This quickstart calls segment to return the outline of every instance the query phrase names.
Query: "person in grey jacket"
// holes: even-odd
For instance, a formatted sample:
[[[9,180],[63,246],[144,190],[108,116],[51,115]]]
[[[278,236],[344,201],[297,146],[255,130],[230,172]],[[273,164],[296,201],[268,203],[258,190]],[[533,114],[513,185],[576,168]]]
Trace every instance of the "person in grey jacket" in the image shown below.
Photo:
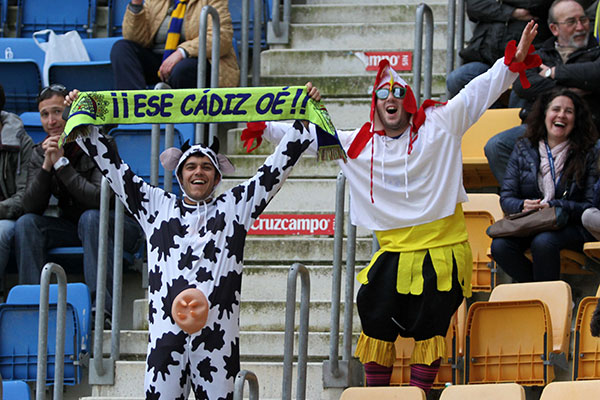
[[[0,282],[1,284],[13,245],[15,220],[23,214],[22,200],[27,180],[27,164],[30,158],[33,146],[33,141],[25,131],[22,121],[17,115],[3,110],[5,103],[4,88],[0,85],[0,205]],[[0,284],[0,292],[3,290]]]
[[[59,247],[83,246],[83,266],[84,278],[94,301],[96,288],[99,234],[99,211],[102,174],[91,157],[87,156],[75,143],[68,143],[59,149],[58,141],[66,123],[62,116],[65,107],[64,98],[68,91],[64,86],[55,84],[43,89],[38,96],[38,107],[43,128],[48,135],[41,143],[35,145],[28,166],[28,180],[23,199],[23,207],[25,214],[17,220],[15,231],[15,243],[19,280],[19,284],[35,284],[40,282],[40,271],[48,259],[48,250]],[[141,228],[130,218],[124,218],[124,251],[134,253],[141,240]],[[108,238],[107,293],[105,300],[105,312],[107,319],[111,312],[112,302],[111,292],[112,286],[112,234]],[[58,201],[58,216],[45,215],[53,195]]]

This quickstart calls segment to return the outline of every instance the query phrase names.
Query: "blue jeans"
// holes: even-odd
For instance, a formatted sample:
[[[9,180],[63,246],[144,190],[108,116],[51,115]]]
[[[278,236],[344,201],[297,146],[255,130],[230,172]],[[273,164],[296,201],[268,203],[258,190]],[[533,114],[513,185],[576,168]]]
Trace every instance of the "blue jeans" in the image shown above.
[[[518,139],[525,134],[527,127],[526,123],[515,127],[499,133],[490,138],[484,147],[484,151],[490,168],[493,174],[496,178],[501,188],[507,165],[513,150]]]
[[[492,256],[500,268],[501,268],[517,282],[547,281],[560,279],[560,250],[569,249],[582,252],[584,242],[596,240],[580,225],[569,225],[561,230],[543,232],[531,237],[520,238],[516,237],[498,238],[493,239],[491,247]],[[523,254],[527,249],[531,249],[533,263]]]
[[[488,70],[490,66],[481,62],[470,62],[459,67],[452,71],[447,77],[446,83],[449,93],[450,98],[456,96],[464,86],[476,77],[482,74]]]
[[[6,267],[8,263],[12,247],[13,249],[13,240],[15,228],[15,220],[3,219],[0,222],[0,291],[2,287],[1,285],[4,276]]]
[[[48,250],[56,247],[83,246],[83,267],[84,279],[90,291],[93,303],[95,299],[97,276],[99,231],[99,210],[87,210],[80,217],[77,225],[70,221],[63,218],[26,214],[19,218],[16,223],[15,234],[15,246],[19,279],[19,284],[39,284],[41,269],[48,260]],[[105,310],[111,313],[112,305],[112,290],[114,213],[111,211],[108,241],[107,272]],[[124,217],[124,234],[123,245],[124,251],[134,253],[141,242],[142,231],[137,222],[128,217]]]

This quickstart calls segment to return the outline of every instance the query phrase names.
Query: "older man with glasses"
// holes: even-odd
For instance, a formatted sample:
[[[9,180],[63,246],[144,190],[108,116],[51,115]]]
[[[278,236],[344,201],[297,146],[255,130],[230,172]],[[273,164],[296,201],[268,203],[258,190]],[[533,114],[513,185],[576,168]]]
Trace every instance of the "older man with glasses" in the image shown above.
[[[58,140],[67,122],[61,117],[65,108],[64,99],[68,91],[63,85],[55,84],[41,90],[37,99],[42,126],[47,135],[43,141],[33,147],[31,158],[27,167],[28,179],[22,201],[25,214],[17,220],[15,231],[15,245],[19,278],[19,284],[35,284],[40,282],[40,271],[48,259],[48,250],[58,247],[83,246],[83,266],[84,278],[95,301],[98,249],[100,193],[102,174],[92,159],[85,154],[75,143],[69,143],[59,149]],[[135,251],[141,236],[141,229],[131,218],[125,218],[124,251]],[[109,245],[107,291],[105,306],[106,317],[110,316],[112,303],[111,293],[112,285],[112,236],[108,236]],[[52,196],[58,201],[55,209],[49,207]],[[105,319],[105,325],[109,324],[110,319]]]
[[[574,0],[557,0],[552,3],[549,13],[549,26],[554,37],[545,41],[537,52],[542,60],[542,64],[539,68],[528,70],[527,76],[532,86],[526,91],[519,82],[515,82],[513,89],[522,99],[526,100],[525,110],[530,109],[535,99],[542,93],[558,88],[568,88],[582,96],[590,108],[595,125],[600,129],[600,46],[591,33],[590,19],[586,16],[583,7]],[[492,171],[501,186],[508,160],[516,142],[526,131],[526,125],[524,124],[500,133],[490,139],[485,147],[485,153]]]

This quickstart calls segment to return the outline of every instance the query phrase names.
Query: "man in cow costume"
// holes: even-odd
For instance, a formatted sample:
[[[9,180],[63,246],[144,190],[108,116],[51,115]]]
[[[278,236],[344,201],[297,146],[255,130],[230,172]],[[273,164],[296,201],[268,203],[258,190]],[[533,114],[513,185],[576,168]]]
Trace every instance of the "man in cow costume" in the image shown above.
[[[285,137],[252,178],[215,197],[214,192],[223,175],[233,171],[233,167],[225,156],[218,154],[218,146],[192,145],[182,149],[171,148],[160,154],[164,169],[174,170],[183,193],[183,199],[145,182],[133,173],[95,127],[87,127],[87,134],[78,136],[77,143],[95,161],[117,195],[143,228],[147,238],[149,281],[149,340],[145,381],[146,399],[186,399],[191,387],[197,399],[228,400],[233,398],[234,380],[240,369],[239,352],[239,318],[243,252],[247,232],[285,181],[298,159],[311,142],[304,125],[298,121],[292,126],[288,126]],[[65,99],[69,106],[77,97],[78,91],[73,91]]]
[[[464,298],[470,296],[472,260],[461,203],[468,200],[462,181],[461,139],[464,133],[511,84],[519,74],[523,80],[527,68],[539,65],[539,59],[531,55],[534,49],[530,45],[537,32],[537,25],[531,21],[525,29],[518,46],[513,42],[508,46],[504,58],[499,60],[485,73],[472,80],[459,94],[444,105],[427,99],[418,110],[412,90],[390,67],[387,60],[381,61],[373,90],[370,121],[353,132],[338,132],[339,139],[348,156],[348,160],[339,164],[350,185],[352,223],[374,230],[381,248],[356,278],[362,284],[357,297],[357,306],[363,330],[359,339],[355,354],[365,366],[367,386],[389,385],[395,356],[394,343],[398,335],[416,339],[411,361],[411,384],[428,391],[436,377],[441,359],[446,353],[445,338],[452,316]],[[269,123],[264,131],[257,128],[252,140],[260,135],[276,143],[284,139],[286,131],[281,124]],[[311,125],[308,131],[315,138],[319,128]],[[316,152],[315,140],[308,152]],[[248,129],[253,130],[254,125],[250,123]]]

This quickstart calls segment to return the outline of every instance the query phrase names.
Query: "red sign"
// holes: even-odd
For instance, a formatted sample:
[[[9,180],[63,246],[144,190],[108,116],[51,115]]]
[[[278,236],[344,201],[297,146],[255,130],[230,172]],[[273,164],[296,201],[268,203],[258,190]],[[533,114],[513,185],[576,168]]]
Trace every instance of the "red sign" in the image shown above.
[[[260,216],[255,222],[247,234],[260,235],[334,235],[334,224],[335,214],[266,214]]]
[[[379,63],[382,59],[386,59],[389,61],[392,68],[397,71],[408,71],[412,70],[412,52],[406,51],[402,52],[366,52],[364,53],[367,59],[366,71],[376,71],[378,67]]]

